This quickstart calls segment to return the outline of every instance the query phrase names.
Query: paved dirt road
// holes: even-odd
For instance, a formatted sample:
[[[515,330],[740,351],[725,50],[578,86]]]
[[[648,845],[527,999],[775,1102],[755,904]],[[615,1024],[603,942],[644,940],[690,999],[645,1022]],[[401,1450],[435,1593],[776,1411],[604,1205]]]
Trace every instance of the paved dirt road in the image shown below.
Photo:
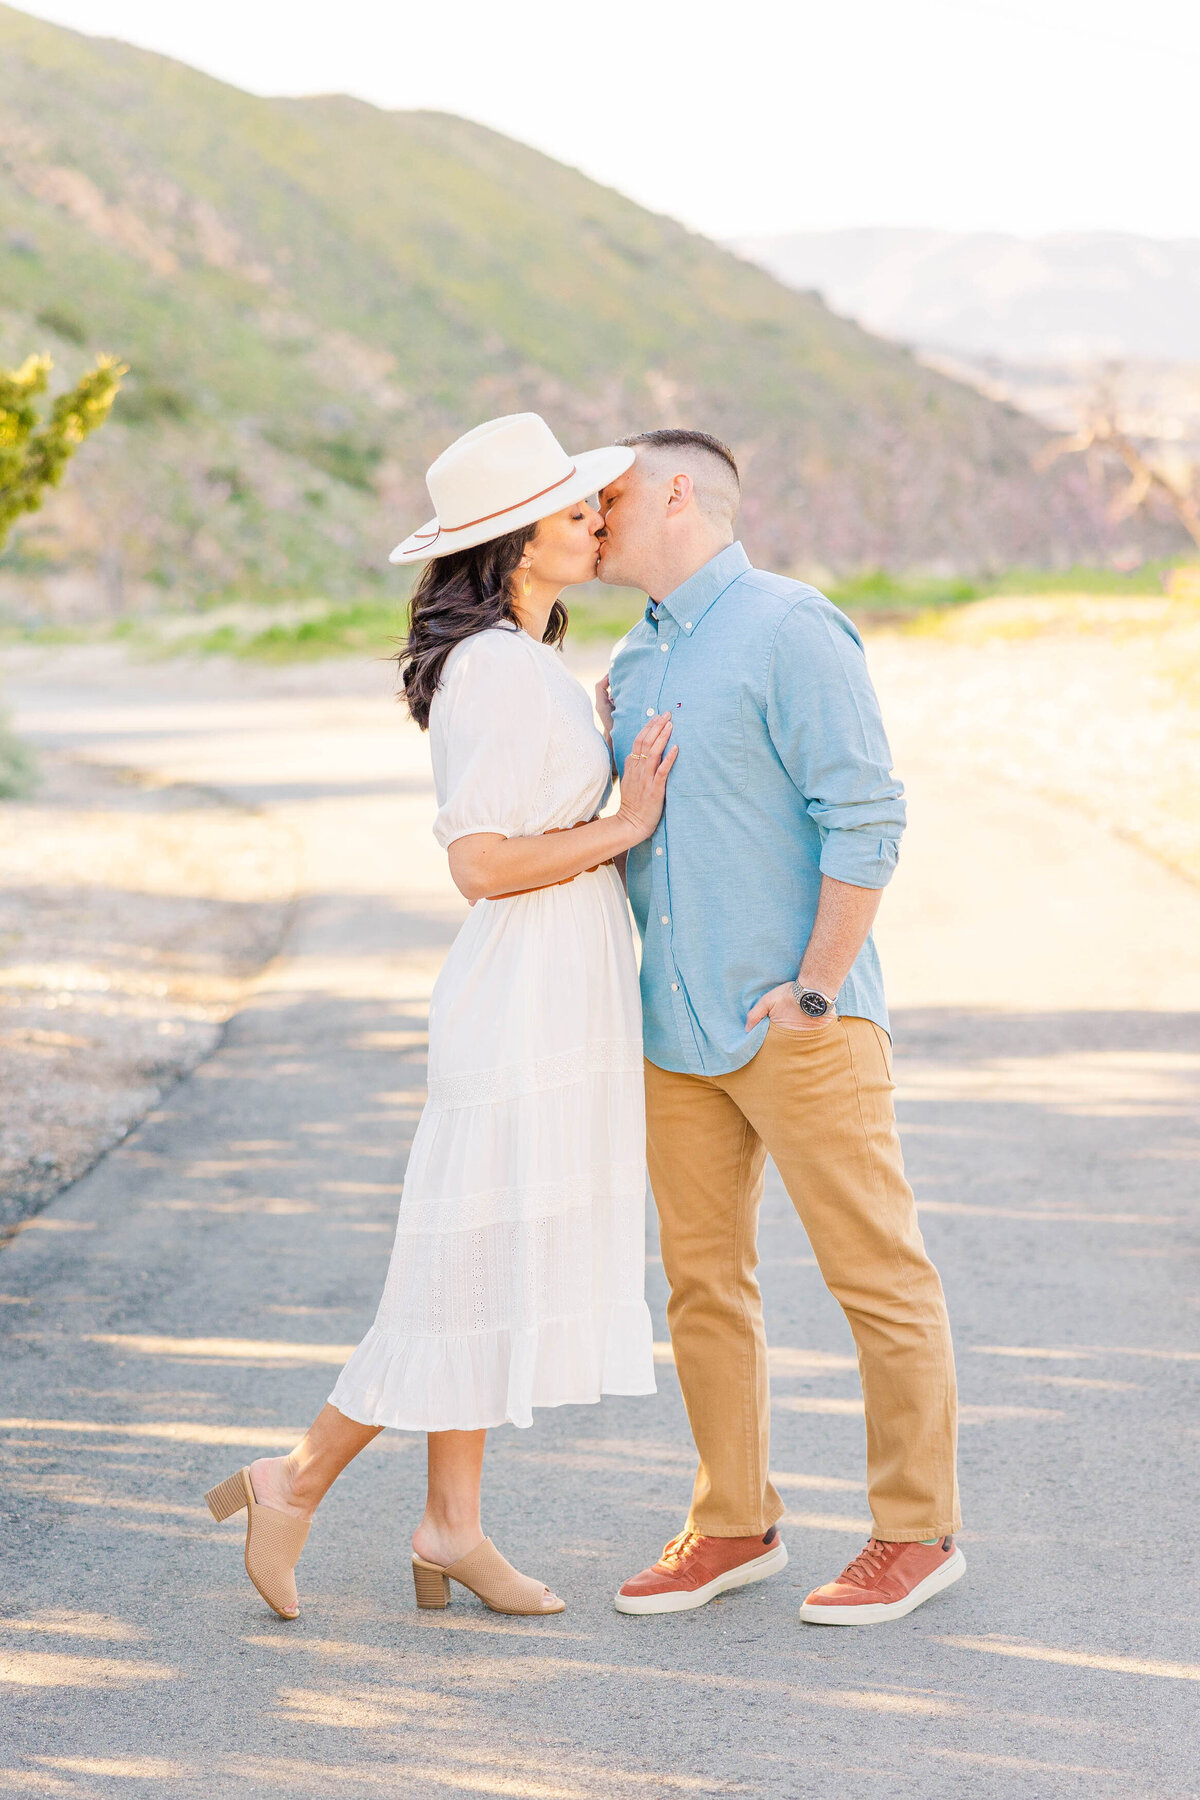
[[[5,1341],[0,1408],[8,1469],[0,1659],[4,1696],[0,1790],[109,1798],[509,1795],[568,1800],[739,1794],[777,1800],[946,1796],[1180,1798],[1197,1790],[1194,1516],[1200,1270],[1195,1173],[1200,1146],[1200,893],[1091,824],[1009,788],[922,763],[920,742],[897,742],[914,820],[880,935],[890,978],[909,1163],[955,1319],[962,1382],[966,1581],[906,1621],[873,1631],[825,1633],[797,1623],[799,1597],[861,1545],[863,1426],[849,1335],[777,1183],[769,1189],[761,1243],[776,1377],[774,1467],[789,1507],[790,1570],[774,1582],[673,1620],[622,1619],[609,1596],[682,1521],[691,1475],[687,1428],[669,1360],[656,1398],[542,1414],[531,1432],[497,1431],[487,1457],[488,1527],[509,1554],[569,1598],[565,1616],[543,1622],[502,1620],[459,1598],[444,1618],[413,1611],[406,1545],[423,1489],[419,1442],[388,1433],[337,1488],[319,1517],[301,1568],[303,1619],[285,1625],[266,1612],[241,1576],[238,1530],[210,1523],[204,1487],[308,1422],[375,1307],[422,1085],[425,1005],[433,973],[463,913],[431,838],[426,746],[387,700],[383,675],[257,679],[156,670],[120,685],[69,685],[49,666],[9,693],[36,737],[256,801],[303,837],[307,864],[291,938],[218,1049],[132,1137],[0,1255]],[[650,1288],[663,1339],[663,1275],[651,1251]]]

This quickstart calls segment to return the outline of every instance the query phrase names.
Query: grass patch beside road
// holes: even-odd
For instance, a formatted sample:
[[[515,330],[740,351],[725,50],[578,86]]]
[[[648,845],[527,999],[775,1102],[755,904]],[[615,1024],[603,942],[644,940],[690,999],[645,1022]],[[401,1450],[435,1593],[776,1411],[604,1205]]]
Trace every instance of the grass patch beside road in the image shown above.
[[[33,750],[9,729],[6,715],[0,711],[0,799],[22,798],[31,792],[36,784],[36,760]]]
[[[928,613],[938,615],[998,596],[1098,595],[1109,596],[1161,596],[1174,564],[1155,561],[1128,572],[1079,566],[1051,571],[1012,569],[996,576],[971,579],[895,575],[884,571],[868,571],[854,577],[830,583],[822,589],[840,609],[867,623],[874,619],[893,621],[913,619]]]
[[[268,603],[251,600],[222,601],[205,609],[137,615],[88,625],[45,624],[0,630],[0,641],[52,644],[117,642],[136,657],[148,659],[185,655],[226,656],[266,663],[304,662],[351,655],[385,657],[392,655],[407,632],[407,599],[365,597],[354,601],[335,601],[319,598]],[[571,642],[610,642],[623,635],[642,614],[645,598],[631,590],[611,588],[596,582],[570,596]]]
[[[391,654],[406,628],[406,609],[389,602],[364,601],[331,606],[308,616],[272,621],[268,626],[231,618],[210,626],[204,631],[181,634],[168,643],[159,642],[159,653],[176,654],[227,655],[273,663],[314,660],[357,653],[380,656]],[[139,633],[130,632],[131,647],[137,648]]]
[[[367,594],[356,599],[223,597],[184,611],[162,611],[84,625],[43,624],[0,628],[0,640],[41,643],[118,642],[136,657],[224,656],[264,663],[315,662],[327,657],[389,657],[407,632],[407,597]],[[1028,597],[1033,610],[1055,603],[1099,606],[1121,597],[1166,605],[1162,590],[1171,565],[1152,564],[1129,574],[1087,568],[1054,572],[1012,571],[992,581],[893,575],[878,571],[823,586],[830,599],[865,627],[897,625],[918,631],[941,631],[943,621],[972,616],[979,606],[1003,598]],[[645,600],[639,592],[594,582],[569,594],[571,644],[613,643],[643,615]],[[1018,607],[1008,630],[1021,636],[1029,627],[1025,612]],[[1002,629],[995,620],[989,628],[994,636]]]
[[[161,646],[160,653],[223,654],[267,662],[305,661],[351,654],[391,656],[407,632],[407,607],[391,601],[365,600],[347,604],[308,603],[300,617],[274,618],[268,625],[245,617],[244,609],[236,619],[224,619],[202,631],[181,634]],[[571,641],[611,641],[625,633],[645,609],[641,596],[595,584],[570,599]],[[146,635],[146,626],[130,628],[126,634],[134,648]]]

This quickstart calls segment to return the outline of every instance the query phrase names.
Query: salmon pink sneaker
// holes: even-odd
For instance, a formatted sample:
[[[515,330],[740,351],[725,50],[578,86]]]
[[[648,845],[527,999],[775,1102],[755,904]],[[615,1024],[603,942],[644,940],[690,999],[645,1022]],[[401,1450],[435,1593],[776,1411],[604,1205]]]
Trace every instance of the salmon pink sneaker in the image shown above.
[[[616,1610],[628,1614],[653,1614],[698,1608],[725,1591],[761,1581],[785,1568],[789,1557],[775,1525],[762,1536],[732,1538],[705,1536],[688,1527],[667,1544],[658,1562],[624,1583],[615,1597]]]
[[[873,1539],[834,1581],[812,1591],[799,1611],[802,1620],[809,1623],[851,1626],[877,1624],[902,1617],[959,1579],[965,1571],[966,1562],[951,1535],[928,1543],[900,1543]]]

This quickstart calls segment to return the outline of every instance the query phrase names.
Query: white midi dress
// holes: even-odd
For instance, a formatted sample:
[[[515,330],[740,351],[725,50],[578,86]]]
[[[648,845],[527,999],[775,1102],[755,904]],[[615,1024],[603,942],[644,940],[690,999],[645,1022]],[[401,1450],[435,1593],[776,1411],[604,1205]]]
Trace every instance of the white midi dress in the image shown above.
[[[474,905],[435,984],[430,1007],[428,1098],[412,1144],[387,1281],[374,1323],[343,1369],[329,1399],[344,1415],[366,1424],[422,1431],[532,1424],[532,1408],[654,1392],[652,1327],[644,1296],[645,1187],[641,1012],[631,931],[622,883],[611,864],[561,885]],[[430,738],[438,811],[433,832],[444,847],[473,832],[530,837],[593,818],[610,794],[610,753],[595,725],[589,698],[556,651],[509,627],[475,634],[452,651],[431,710]]]

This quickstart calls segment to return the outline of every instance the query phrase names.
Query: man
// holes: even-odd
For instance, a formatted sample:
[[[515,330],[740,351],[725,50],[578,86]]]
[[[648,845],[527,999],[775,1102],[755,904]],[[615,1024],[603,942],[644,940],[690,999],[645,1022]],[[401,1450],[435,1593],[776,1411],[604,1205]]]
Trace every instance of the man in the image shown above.
[[[657,1563],[622,1585],[615,1603],[625,1613],[683,1610],[783,1569],[788,1557],[776,1526],[784,1508],[768,1474],[769,1388],[755,1237],[766,1154],[773,1156],[829,1288],[843,1307],[856,1340],[866,1415],[871,1542],[837,1579],[809,1594],[800,1616],[811,1623],[868,1624],[899,1617],[960,1577],[954,1362],[942,1285],[922,1243],[894,1122],[887,1010],[870,926],[895,865],[905,812],[857,631],[812,587],[753,569],[732,531],[741,493],[733,453],[704,433],[659,430],[630,439],[636,463],[603,491],[602,578],[642,589],[651,597],[644,618],[618,646],[597,700],[611,725],[618,768],[644,720],[669,708],[678,752],[660,828],[628,857],[628,890],[643,942],[648,1164],[659,1216],[674,1357],[700,1459],[688,1521]]]

